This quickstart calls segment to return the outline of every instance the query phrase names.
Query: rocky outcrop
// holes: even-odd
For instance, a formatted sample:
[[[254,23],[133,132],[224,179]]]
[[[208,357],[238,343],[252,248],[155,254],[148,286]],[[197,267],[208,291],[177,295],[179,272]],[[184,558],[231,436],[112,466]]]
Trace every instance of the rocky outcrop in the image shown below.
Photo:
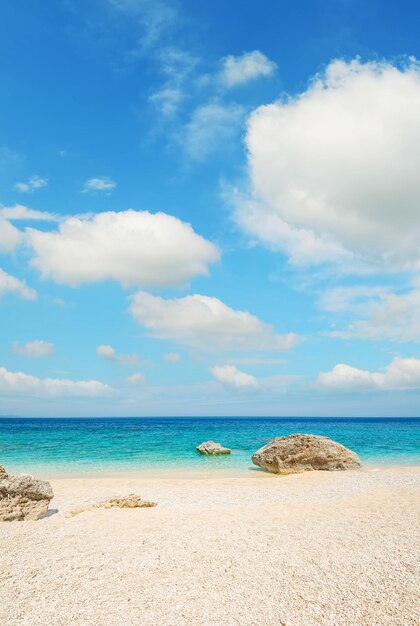
[[[252,455],[252,462],[272,473],[281,474],[299,473],[310,470],[321,470],[332,471],[354,469],[360,468],[362,464],[357,454],[329,438],[320,436],[304,434],[294,434],[289,436],[277,437]]]
[[[196,447],[196,449],[200,454],[207,455],[222,455],[231,453],[231,449],[224,447],[219,443],[215,443],[214,441],[210,440],[203,443]]]
[[[47,512],[49,503],[53,497],[53,492],[50,484],[45,481],[38,480],[31,476],[26,474],[18,475],[9,475],[6,471],[4,467],[0,465],[0,521],[11,521],[34,520],[38,519]]]

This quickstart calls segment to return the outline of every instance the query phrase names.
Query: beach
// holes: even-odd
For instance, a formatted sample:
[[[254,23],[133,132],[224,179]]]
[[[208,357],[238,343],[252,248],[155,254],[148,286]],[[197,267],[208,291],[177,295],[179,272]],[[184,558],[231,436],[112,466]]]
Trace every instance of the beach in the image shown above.
[[[419,624],[418,563],[418,531],[420,480],[420,467],[393,467],[343,472],[308,472],[299,475],[277,476],[256,469],[216,470],[141,471],[119,474],[49,477],[55,494],[48,515],[39,521],[2,523],[0,527],[0,624],[5,626],[72,625],[88,626],[117,625],[167,626],[171,625],[258,626],[268,625],[301,626],[406,626]],[[152,509],[92,509],[92,504],[112,496],[135,493],[158,504]]]

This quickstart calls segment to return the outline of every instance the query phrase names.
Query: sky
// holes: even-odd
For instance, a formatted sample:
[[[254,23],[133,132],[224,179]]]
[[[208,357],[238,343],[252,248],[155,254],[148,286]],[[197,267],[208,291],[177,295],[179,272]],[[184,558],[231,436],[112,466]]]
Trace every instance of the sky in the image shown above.
[[[199,3],[188,0],[62,0],[47,5],[39,0],[16,0],[4,3],[0,25],[0,415],[43,416],[418,416],[420,412],[420,80],[419,5],[413,1],[346,0],[242,1]]]

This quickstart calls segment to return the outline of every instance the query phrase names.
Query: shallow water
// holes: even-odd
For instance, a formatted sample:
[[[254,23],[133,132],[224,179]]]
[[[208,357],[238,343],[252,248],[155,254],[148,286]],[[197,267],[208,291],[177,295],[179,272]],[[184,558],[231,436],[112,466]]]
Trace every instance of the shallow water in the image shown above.
[[[420,464],[420,418],[339,418],[127,418],[0,418],[0,462],[13,472],[74,473],[123,472],[149,468],[172,469],[194,468],[199,469],[237,469],[251,466],[251,454],[274,437],[296,433],[308,433],[328,436],[357,452],[364,463],[372,465],[409,465]],[[207,439],[212,439],[232,448],[232,455],[212,458],[202,456],[196,453],[195,446]]]

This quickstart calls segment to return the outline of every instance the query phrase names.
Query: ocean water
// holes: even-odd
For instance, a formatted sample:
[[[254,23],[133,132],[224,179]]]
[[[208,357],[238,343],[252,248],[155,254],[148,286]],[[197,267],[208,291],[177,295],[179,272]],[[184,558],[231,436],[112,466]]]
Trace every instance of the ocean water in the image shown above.
[[[328,436],[357,452],[364,463],[373,466],[420,464],[420,418],[393,419],[363,418],[334,419],[326,418],[129,418],[33,418],[0,418],[0,462],[13,472],[25,472],[49,475],[134,471],[143,469],[245,469],[252,466],[251,455],[273,437],[299,433],[307,433]],[[232,455],[221,457],[204,457],[195,452],[195,446],[209,438],[232,448]]]

